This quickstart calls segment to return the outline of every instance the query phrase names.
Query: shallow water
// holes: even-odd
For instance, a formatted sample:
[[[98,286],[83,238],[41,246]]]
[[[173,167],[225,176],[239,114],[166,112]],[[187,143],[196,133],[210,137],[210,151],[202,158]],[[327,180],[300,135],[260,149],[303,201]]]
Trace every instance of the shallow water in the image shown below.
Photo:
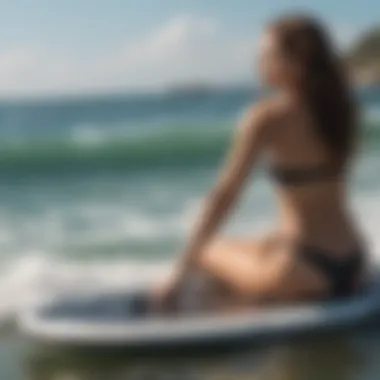
[[[379,329],[373,328],[358,332],[329,334],[310,339],[304,338],[275,344],[258,346],[226,353],[210,353],[163,356],[143,356],[113,355],[111,351],[94,355],[60,354],[22,348],[23,360],[17,354],[22,343],[14,340],[8,341],[6,351],[9,356],[7,360],[7,373],[4,372],[4,379],[56,380],[60,379],[93,380],[105,379],[110,380],[133,379],[188,379],[243,380],[247,379],[268,380],[318,380],[322,379],[347,380],[355,379],[368,380],[377,380],[380,367],[378,357],[380,352]]]

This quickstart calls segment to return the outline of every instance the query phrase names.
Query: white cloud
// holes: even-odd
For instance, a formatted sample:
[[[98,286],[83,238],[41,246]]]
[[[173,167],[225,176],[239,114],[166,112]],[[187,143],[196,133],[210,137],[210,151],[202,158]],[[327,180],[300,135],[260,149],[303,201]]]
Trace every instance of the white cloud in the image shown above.
[[[119,89],[152,89],[182,81],[202,80],[221,83],[235,80],[249,75],[251,59],[253,55],[254,47],[251,39],[241,40],[230,38],[215,20],[190,16],[181,16],[171,20],[153,33],[120,47],[117,51],[104,57],[100,51],[98,57],[90,61],[67,56],[63,57],[52,55],[48,52],[19,47],[11,50],[0,52],[0,96],[28,95],[46,93],[67,93]]]
[[[367,27],[361,27],[357,25],[337,24],[333,24],[331,28],[331,32],[332,32],[336,43],[340,49],[344,51],[350,48],[352,45],[363,32]]]
[[[155,31],[132,42],[127,43],[106,56],[100,51],[98,56],[91,60],[87,60],[73,56],[58,56],[47,51],[43,51],[29,47],[17,47],[11,50],[0,52],[0,96],[12,96],[55,93],[76,93],[121,90],[154,89],[180,82],[202,81],[214,83],[229,83],[250,78],[256,49],[258,33],[243,38],[232,37],[216,20],[185,15],[170,20]],[[352,28],[339,28],[333,29],[340,45],[347,45],[356,33]]]

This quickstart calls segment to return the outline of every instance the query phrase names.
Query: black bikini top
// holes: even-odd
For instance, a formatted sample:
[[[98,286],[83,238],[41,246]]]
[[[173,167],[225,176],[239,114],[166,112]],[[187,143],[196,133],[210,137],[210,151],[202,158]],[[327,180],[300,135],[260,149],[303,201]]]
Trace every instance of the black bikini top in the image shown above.
[[[272,176],[276,181],[282,185],[287,186],[297,186],[311,183],[316,182],[321,182],[326,181],[335,180],[339,178],[340,172],[334,165],[328,164],[322,164],[315,166],[306,168],[298,169],[283,168],[275,167],[271,166],[270,172]]]

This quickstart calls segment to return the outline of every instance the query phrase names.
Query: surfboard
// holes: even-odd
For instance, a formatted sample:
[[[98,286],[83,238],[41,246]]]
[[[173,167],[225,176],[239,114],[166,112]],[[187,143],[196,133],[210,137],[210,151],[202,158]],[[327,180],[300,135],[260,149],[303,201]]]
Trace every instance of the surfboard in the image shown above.
[[[82,348],[120,348],[135,349],[147,347],[152,349],[230,345],[234,343],[244,343],[267,340],[279,337],[290,337],[307,332],[322,332],[326,330],[359,325],[380,314],[380,282],[374,282],[361,293],[351,298],[333,301],[293,305],[275,305],[252,309],[232,314],[222,313],[190,313],[162,315],[150,312],[148,305],[149,288],[130,289],[104,293],[64,296],[44,303],[20,314],[18,320],[20,331],[26,336],[38,342],[60,346]]]

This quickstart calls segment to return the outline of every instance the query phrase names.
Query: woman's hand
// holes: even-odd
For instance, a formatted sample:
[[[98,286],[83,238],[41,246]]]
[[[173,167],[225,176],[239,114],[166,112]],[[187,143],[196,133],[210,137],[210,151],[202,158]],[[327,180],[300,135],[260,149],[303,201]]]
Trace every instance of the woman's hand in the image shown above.
[[[156,309],[166,311],[175,309],[176,305],[177,305],[181,290],[187,277],[187,271],[182,267],[175,269],[164,281],[163,283],[159,284],[154,291],[153,298],[153,302]]]

